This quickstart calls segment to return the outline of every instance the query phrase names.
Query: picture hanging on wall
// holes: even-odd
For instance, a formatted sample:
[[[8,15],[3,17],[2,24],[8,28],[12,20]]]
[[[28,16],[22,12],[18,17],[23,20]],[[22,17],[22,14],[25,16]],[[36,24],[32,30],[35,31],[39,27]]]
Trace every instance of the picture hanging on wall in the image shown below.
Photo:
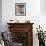
[[[26,3],[16,3],[15,6],[15,15],[18,16],[26,16]]]

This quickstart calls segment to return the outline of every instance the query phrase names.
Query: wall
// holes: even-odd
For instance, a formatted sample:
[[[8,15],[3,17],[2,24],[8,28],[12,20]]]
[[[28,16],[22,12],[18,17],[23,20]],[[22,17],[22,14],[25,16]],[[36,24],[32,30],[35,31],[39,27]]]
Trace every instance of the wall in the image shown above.
[[[40,23],[44,30],[45,32],[46,30],[46,20],[45,22],[46,18],[46,0],[40,0]]]
[[[2,28],[2,0],[0,0],[0,31],[3,31],[1,30]]]
[[[38,46],[38,40],[36,36],[36,26],[37,28],[40,23],[41,25],[42,26],[44,30],[46,30],[45,26],[46,28],[46,22],[43,20],[46,20],[46,15],[43,14],[42,9],[42,8],[44,5],[42,7],[43,2],[40,2],[43,0],[39,1],[41,0],[2,0],[2,23],[3,29],[1,30],[6,31],[8,30],[8,27],[7,22],[12,19],[16,19],[20,21],[18,22],[25,22],[25,20],[30,20],[31,23],[34,23],[33,28],[33,44],[34,46]],[[18,3],[16,2],[22,3],[26,3],[26,16],[15,16],[15,3]]]
[[[32,0],[31,1],[29,0],[30,1],[26,0],[22,1],[23,0],[16,1],[18,0],[3,0],[2,3],[2,20],[3,26],[5,26],[8,21],[11,19],[16,19],[20,21],[18,22],[24,22],[26,20],[30,20],[30,21],[35,23],[39,23],[39,19],[41,18],[39,18],[40,10],[40,0],[39,1],[35,0],[36,1]],[[15,3],[17,2],[22,2],[26,3],[26,16],[15,16]],[[7,29],[5,27],[4,27],[4,29]],[[22,20],[22,18],[23,18],[23,19]],[[37,20],[38,20],[38,21],[37,22]],[[5,31],[5,30],[4,30],[4,31]]]

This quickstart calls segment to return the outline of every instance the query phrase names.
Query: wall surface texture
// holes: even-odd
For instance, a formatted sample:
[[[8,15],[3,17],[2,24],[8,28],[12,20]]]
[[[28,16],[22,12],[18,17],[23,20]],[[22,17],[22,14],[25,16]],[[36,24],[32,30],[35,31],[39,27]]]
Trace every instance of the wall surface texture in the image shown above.
[[[0,31],[2,31],[2,0],[0,0]]]

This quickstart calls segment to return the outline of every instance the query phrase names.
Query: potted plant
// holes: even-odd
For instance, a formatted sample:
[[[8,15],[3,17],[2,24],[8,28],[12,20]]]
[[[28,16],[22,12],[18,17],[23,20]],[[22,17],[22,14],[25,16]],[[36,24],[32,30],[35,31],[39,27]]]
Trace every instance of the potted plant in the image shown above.
[[[39,44],[39,46],[45,46],[45,37],[42,27],[41,28],[39,24],[39,28],[35,28],[37,29],[37,33],[36,36],[38,36]]]

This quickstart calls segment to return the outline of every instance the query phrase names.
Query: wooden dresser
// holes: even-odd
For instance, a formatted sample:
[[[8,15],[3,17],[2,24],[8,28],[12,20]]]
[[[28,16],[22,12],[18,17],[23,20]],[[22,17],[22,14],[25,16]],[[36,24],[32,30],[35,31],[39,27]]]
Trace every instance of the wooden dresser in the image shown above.
[[[33,30],[31,29],[33,29],[32,25],[34,24],[32,23],[6,23],[10,26],[8,27],[9,29],[10,32],[11,30],[12,36],[13,41],[20,43],[24,43],[23,44],[22,46],[33,46]]]

